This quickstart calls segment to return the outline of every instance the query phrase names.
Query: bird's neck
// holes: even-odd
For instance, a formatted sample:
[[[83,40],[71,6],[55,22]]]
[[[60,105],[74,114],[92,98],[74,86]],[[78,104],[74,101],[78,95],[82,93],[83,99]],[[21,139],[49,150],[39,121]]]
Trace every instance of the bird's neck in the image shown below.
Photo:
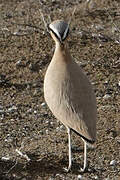
[[[56,43],[55,52],[54,51],[54,56],[53,56],[56,61],[60,61],[58,60],[62,61],[66,61],[67,62],[72,60],[70,53],[67,47],[67,45],[65,42],[64,44]]]

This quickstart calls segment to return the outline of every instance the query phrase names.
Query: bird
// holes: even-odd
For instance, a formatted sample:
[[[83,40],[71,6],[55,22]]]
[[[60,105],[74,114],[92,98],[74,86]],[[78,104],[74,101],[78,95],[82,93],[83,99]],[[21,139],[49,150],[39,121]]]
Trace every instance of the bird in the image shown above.
[[[69,159],[69,163],[68,167],[64,169],[68,172],[71,170],[72,164],[71,131],[75,133],[83,140],[84,144],[84,159],[83,168],[80,168],[82,172],[86,171],[88,166],[87,159],[87,149],[88,145],[93,145],[96,141],[96,128],[97,112],[96,97],[91,83],[87,76],[80,66],[72,57],[69,50],[68,45],[67,39],[70,30],[69,25],[70,24],[65,21],[61,19],[60,20],[56,20],[52,22],[48,25],[49,32],[55,43],[55,48],[54,53],[52,59],[49,64],[45,74],[44,81],[44,97],[47,104],[49,108],[55,117],[66,127],[68,135],[68,145]]]

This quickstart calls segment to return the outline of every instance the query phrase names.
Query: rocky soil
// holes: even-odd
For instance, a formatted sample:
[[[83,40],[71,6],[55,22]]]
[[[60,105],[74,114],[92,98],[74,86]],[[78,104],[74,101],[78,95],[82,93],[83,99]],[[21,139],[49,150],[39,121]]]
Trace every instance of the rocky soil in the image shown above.
[[[92,0],[88,2],[85,0],[66,0],[64,1],[58,0],[0,0],[0,180],[75,180],[79,179],[86,180],[120,180],[120,0]],[[98,119],[97,126],[97,137],[96,148],[88,151],[89,170],[85,173],[79,172],[83,164],[83,143],[79,137],[73,133],[72,136],[73,165],[71,173],[65,173],[63,167],[68,166],[68,148],[67,133],[65,128],[52,114],[44,101],[43,92],[43,82],[46,69],[49,64],[53,54],[55,44],[47,32],[43,22],[43,15],[47,23],[57,19],[64,19],[68,22],[76,5],[77,8],[72,18],[70,27],[71,31],[68,40],[70,50],[73,57],[82,67],[93,84],[97,100]]]

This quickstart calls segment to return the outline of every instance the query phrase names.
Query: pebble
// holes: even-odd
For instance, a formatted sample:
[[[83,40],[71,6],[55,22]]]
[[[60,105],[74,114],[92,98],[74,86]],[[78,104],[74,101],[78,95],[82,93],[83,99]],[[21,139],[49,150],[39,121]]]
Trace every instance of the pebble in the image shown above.
[[[98,30],[103,30],[104,28],[102,25],[98,24],[94,27]]]
[[[47,180],[55,180],[53,179],[55,178],[51,177]]]
[[[60,177],[60,179],[64,180],[66,178],[61,174],[56,174],[56,177]]]
[[[116,137],[117,144],[118,142],[120,145],[120,137]]]
[[[20,60],[19,59],[16,63],[16,67],[22,66],[22,61]]]
[[[1,109],[0,110],[0,114],[4,114],[5,111]]]
[[[60,129],[60,127],[58,127],[57,126],[56,131],[59,131]]]
[[[48,134],[48,130],[46,130],[46,134]]]
[[[60,132],[61,131],[65,128],[64,127],[62,124],[59,128]]]
[[[7,137],[5,140],[5,142],[10,143],[14,140],[10,137]]]
[[[37,112],[38,111],[34,110],[34,114],[37,114]]]
[[[34,96],[38,94],[38,89],[35,89],[34,93],[33,94]]]
[[[102,97],[105,99],[109,99],[111,96],[108,94],[106,94]]]
[[[7,112],[11,113],[9,112],[15,112],[17,109],[17,107],[13,105],[12,107],[8,108]]]
[[[13,32],[13,35],[19,35],[19,33],[20,32],[17,31]]]
[[[83,175],[78,175],[77,179],[80,180],[88,180],[82,176]]]
[[[25,177],[20,180],[27,180]]]
[[[44,101],[41,105],[42,107],[45,106],[46,103]]]
[[[95,180],[99,179],[98,178],[97,174],[94,178]]]
[[[109,83],[107,79],[104,83],[106,85]]]
[[[120,88],[120,82],[119,80],[118,85]]]
[[[4,106],[0,105],[0,109],[3,109],[3,107]]]
[[[82,175],[78,175],[78,180],[80,179],[84,179],[82,177]]]
[[[111,166],[115,166],[116,165],[116,161],[114,160],[113,159],[110,163]]]
[[[1,160],[8,161],[10,160],[10,157],[2,157]]]
[[[27,113],[32,113],[33,111],[33,109],[31,108],[27,110]]]

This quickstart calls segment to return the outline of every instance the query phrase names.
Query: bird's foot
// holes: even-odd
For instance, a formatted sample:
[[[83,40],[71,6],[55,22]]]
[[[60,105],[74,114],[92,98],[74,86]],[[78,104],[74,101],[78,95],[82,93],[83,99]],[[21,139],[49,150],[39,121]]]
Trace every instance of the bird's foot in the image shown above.
[[[86,165],[85,164],[83,168],[80,168],[80,171],[83,172],[87,172],[88,170],[88,162]]]
[[[88,168],[86,166],[85,168],[81,168],[80,171],[82,172],[86,172]]]
[[[70,172],[71,168],[71,166],[67,167],[69,168],[63,168],[63,169],[66,173]]]

